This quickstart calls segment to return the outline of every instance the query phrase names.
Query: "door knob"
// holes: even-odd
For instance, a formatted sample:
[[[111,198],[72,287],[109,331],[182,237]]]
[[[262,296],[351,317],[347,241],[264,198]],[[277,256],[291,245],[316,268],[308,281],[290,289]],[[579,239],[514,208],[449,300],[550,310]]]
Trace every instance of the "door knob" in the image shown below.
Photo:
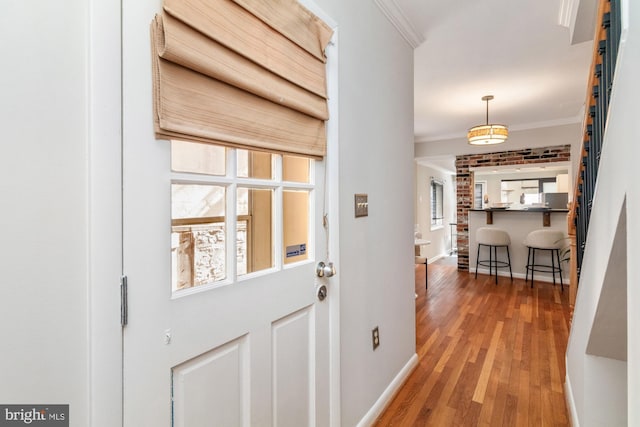
[[[316,269],[316,273],[318,277],[331,277],[335,275],[336,271],[332,262],[327,262],[325,265],[325,262],[320,261],[317,265]]]

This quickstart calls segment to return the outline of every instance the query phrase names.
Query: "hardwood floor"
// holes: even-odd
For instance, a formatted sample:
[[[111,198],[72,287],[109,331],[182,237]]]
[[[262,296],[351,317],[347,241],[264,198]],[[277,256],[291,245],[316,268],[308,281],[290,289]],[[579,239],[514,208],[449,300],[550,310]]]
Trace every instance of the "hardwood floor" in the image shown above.
[[[458,271],[456,266],[431,264],[429,268],[429,290],[424,290],[424,265],[416,266],[416,348],[419,358],[419,364],[395,398],[376,422],[377,426],[569,426],[563,386],[565,375],[565,353],[568,337],[570,314],[567,288],[562,294],[559,287],[545,282],[536,282],[532,290],[523,280],[500,276],[497,287],[492,277],[480,274],[475,281],[474,275]]]

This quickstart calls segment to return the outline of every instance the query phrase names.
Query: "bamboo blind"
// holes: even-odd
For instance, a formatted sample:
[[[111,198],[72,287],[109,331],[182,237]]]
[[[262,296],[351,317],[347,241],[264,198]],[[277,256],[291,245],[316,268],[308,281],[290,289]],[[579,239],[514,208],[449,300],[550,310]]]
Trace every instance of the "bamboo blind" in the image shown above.
[[[324,156],[326,149],[325,122],[328,118],[324,50],[333,32],[329,27],[295,0],[277,0],[266,2],[254,0],[165,0],[162,13],[155,17],[151,26],[153,59],[154,117],[156,137],[212,143],[236,147],[301,155],[318,158]]]

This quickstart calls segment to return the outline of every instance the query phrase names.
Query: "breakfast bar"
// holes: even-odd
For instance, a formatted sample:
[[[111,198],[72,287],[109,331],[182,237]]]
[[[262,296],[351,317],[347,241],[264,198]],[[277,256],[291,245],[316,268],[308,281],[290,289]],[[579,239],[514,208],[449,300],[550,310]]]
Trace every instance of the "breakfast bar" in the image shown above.
[[[526,237],[531,231],[544,229],[561,231],[563,235],[567,236],[567,209],[530,208],[526,209],[491,208],[487,209],[469,209],[469,215],[469,271],[475,271],[477,249],[476,232],[479,227],[493,227],[501,229],[507,232],[511,238],[510,250],[511,264],[514,277],[525,278],[528,250],[524,243]],[[535,280],[552,281],[551,273],[536,273]],[[568,267],[563,263],[563,277],[568,277]],[[488,274],[489,270],[480,266],[479,272]],[[508,275],[508,272],[500,272]]]

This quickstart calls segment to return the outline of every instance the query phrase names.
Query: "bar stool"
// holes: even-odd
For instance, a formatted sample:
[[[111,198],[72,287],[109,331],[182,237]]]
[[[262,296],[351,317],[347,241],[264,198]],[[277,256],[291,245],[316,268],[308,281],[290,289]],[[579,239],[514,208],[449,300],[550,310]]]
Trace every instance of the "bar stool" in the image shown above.
[[[524,245],[528,247],[528,255],[526,269],[526,274],[525,283],[528,279],[529,271],[531,271],[531,288],[533,288],[534,275],[534,271],[552,273],[554,287],[556,283],[555,274],[558,273],[560,277],[561,291],[563,291],[563,284],[562,271],[559,251],[563,246],[563,242],[565,238],[564,233],[558,230],[551,230],[541,229],[530,232],[525,239]],[[536,251],[549,251],[551,255],[551,265],[543,264],[536,264],[535,258]],[[557,266],[555,265],[554,254],[557,260]]]
[[[475,277],[477,280],[478,266],[481,265],[486,267],[488,266],[490,270],[490,275],[492,275],[492,269],[495,269],[495,283],[498,284],[498,279],[497,268],[509,268],[511,281],[513,281],[509,252],[510,238],[509,234],[505,231],[498,228],[482,227],[477,229],[476,234],[476,240],[478,245]],[[502,247],[506,248],[507,256],[507,262],[497,260],[497,247]],[[485,246],[489,247],[489,259],[480,259],[480,246]]]

